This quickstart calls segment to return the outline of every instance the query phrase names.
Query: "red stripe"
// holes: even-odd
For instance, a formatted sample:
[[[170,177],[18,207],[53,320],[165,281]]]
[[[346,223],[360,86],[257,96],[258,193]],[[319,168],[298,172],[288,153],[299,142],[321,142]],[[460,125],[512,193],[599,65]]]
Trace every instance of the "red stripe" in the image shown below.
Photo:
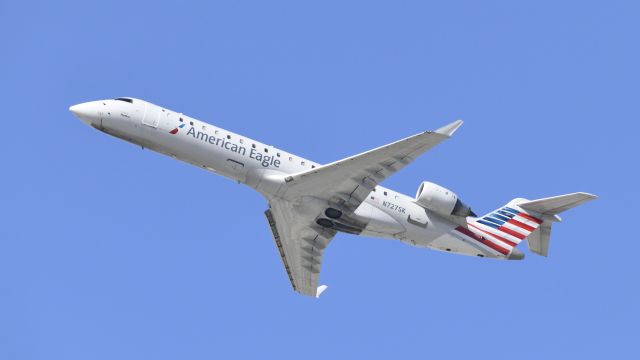
[[[497,239],[498,240],[503,242],[513,247],[517,246],[517,244],[516,243],[512,241],[495,234],[486,230],[480,228],[474,225],[469,223],[469,225],[477,229],[478,230],[483,232]]]
[[[469,230],[461,226],[458,226],[455,230],[491,248],[495,250],[504,255],[507,255],[509,252],[509,250],[505,249],[494,243],[488,240],[478,236]]]
[[[542,220],[529,215],[522,212],[517,215],[531,221],[538,223],[536,224],[540,224],[543,222]]]
[[[497,229],[521,240],[525,238],[526,236],[516,231],[510,229],[504,226],[501,226],[501,227]]]
[[[512,224],[530,232],[532,232],[536,229],[519,221],[512,219],[508,221],[508,223]]]

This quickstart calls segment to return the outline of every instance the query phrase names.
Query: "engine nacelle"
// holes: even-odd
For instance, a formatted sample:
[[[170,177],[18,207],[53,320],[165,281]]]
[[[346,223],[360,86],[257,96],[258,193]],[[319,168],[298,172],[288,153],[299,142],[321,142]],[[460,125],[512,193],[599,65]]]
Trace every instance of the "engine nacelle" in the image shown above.
[[[451,215],[464,217],[469,216],[476,216],[471,209],[458,198],[457,194],[445,188],[433,183],[424,181],[420,186],[416,195],[416,203],[425,208],[440,214],[448,216]]]

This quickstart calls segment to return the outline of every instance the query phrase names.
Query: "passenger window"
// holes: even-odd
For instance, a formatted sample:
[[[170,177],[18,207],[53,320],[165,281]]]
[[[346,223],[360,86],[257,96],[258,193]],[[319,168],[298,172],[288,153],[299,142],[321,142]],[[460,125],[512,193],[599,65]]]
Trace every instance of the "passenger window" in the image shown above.
[[[291,157],[289,157],[289,161],[293,161],[293,158]]]
[[[268,151],[267,147],[266,149],[265,147],[264,152],[267,153]]]
[[[305,162],[303,161],[301,161],[301,165],[304,166],[305,164]]]
[[[276,156],[279,157],[280,157],[280,153],[277,153]]]
[[[227,135],[227,139],[231,139],[231,135]]]
[[[180,120],[178,121],[183,122],[183,118],[182,117],[178,119]]]
[[[244,140],[243,139],[239,139],[240,144],[244,144]]]
[[[385,190],[384,195],[387,196],[387,192]]]
[[[193,126],[194,124],[194,122],[192,121],[190,121],[190,125]]]
[[[255,150],[256,146],[255,144],[254,144],[252,144],[252,148],[254,148]]]

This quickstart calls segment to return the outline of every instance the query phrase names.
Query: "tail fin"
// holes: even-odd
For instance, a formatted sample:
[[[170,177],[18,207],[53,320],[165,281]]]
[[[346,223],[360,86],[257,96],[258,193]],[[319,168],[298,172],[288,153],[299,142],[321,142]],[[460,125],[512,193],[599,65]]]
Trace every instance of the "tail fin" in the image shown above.
[[[525,199],[514,199],[506,205],[484,216],[472,220],[468,223],[471,231],[479,232],[481,236],[491,242],[485,244],[507,257],[508,259],[517,260],[524,258],[524,254],[515,248],[517,245],[533,233],[543,223],[543,219],[532,215],[517,206],[517,203]]]
[[[525,256],[514,248],[526,238],[530,251],[539,255],[547,256],[552,222],[558,222],[562,220],[557,214],[564,211],[596,198],[596,196],[585,193],[574,193],[530,201],[525,199],[518,198],[511,201],[505,206],[470,222],[469,225],[489,236],[498,245],[511,251],[508,258],[513,259],[520,259]]]

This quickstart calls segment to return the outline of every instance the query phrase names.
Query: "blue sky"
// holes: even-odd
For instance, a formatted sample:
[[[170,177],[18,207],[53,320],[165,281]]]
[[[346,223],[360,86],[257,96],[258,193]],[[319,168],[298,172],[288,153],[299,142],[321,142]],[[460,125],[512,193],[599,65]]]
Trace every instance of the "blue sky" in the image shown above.
[[[635,2],[479,1],[365,1],[107,2],[52,2],[6,1],[0,2],[2,44],[0,82],[3,117],[0,242],[0,359],[144,359],[283,358],[488,358],[636,358],[640,298],[635,206],[638,202],[637,154],[640,9]],[[67,111],[73,103],[120,96],[139,97],[320,162],[333,161],[460,118],[467,122],[453,137],[383,184],[412,195],[424,179],[452,188],[480,214],[518,197],[536,198],[578,191],[596,193],[600,199],[563,215],[565,221],[553,228],[550,256],[546,259],[529,254],[523,262],[502,262],[455,256],[406,246],[398,242],[339,235],[326,251],[321,280],[331,286],[319,301],[292,292],[262,213],[267,205],[259,195],[228,180],[104,135],[84,125]]]

